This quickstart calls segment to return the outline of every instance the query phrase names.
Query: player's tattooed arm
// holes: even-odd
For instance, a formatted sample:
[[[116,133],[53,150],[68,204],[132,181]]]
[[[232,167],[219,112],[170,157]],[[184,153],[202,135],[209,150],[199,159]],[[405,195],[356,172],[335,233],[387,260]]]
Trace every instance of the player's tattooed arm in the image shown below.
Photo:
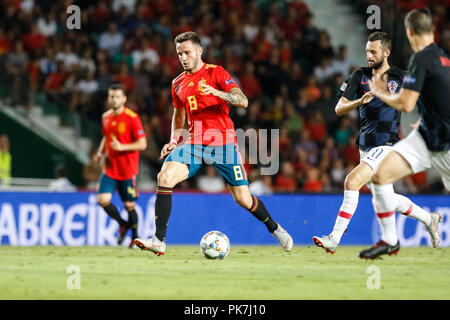
[[[234,88],[232,89],[228,92],[221,91],[216,89],[209,85],[205,84],[201,84],[199,85],[201,90],[204,94],[211,94],[236,106],[239,107],[247,108],[248,104],[248,100],[240,88]]]

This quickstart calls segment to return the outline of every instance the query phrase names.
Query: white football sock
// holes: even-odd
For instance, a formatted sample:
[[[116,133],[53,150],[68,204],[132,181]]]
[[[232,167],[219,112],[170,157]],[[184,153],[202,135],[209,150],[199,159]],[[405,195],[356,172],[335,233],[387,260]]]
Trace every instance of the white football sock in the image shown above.
[[[395,245],[398,241],[398,237],[396,227],[396,219],[395,214],[397,201],[392,184],[383,185],[379,185],[373,184],[373,198],[372,202],[382,231],[382,240],[391,245]]]
[[[333,230],[331,234],[332,238],[338,243],[339,243],[342,236],[345,231],[346,230],[351,218],[356,210],[358,204],[359,196],[359,191],[345,190],[344,193],[344,198],[337,217],[335,223]]]
[[[415,219],[423,223],[427,226],[431,223],[431,217],[430,213],[426,211],[412,202],[412,201],[403,195],[395,194],[397,201],[396,210],[400,213],[404,215]]]

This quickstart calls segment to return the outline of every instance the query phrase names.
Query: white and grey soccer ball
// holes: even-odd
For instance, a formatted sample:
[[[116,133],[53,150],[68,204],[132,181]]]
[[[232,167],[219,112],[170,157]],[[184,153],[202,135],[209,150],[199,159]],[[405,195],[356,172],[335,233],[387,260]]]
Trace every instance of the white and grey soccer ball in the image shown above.
[[[228,237],[223,233],[219,231],[210,231],[203,236],[200,242],[200,250],[203,255],[208,259],[223,259],[229,254],[230,250],[230,243]]]

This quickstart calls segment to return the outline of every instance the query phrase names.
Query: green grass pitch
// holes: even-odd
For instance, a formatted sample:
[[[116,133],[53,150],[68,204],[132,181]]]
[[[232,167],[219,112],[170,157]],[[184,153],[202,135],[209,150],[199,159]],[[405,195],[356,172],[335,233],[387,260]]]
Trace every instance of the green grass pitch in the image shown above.
[[[118,247],[0,247],[0,299],[151,299],[166,300],[265,299],[286,300],[313,299],[450,299],[450,248],[401,248],[399,256],[385,256],[381,259],[370,261],[358,259],[358,253],[363,247],[341,246],[334,255],[327,254],[321,249],[314,246],[296,246],[289,254],[277,246],[232,246],[229,256],[224,260],[207,260],[200,254],[198,246],[174,246],[168,246],[166,255],[160,257],[148,252]],[[67,284],[73,283],[76,275],[81,288],[68,289]],[[381,287],[369,289],[367,283],[371,284],[376,275]],[[79,267],[80,274],[67,273],[70,265]]]

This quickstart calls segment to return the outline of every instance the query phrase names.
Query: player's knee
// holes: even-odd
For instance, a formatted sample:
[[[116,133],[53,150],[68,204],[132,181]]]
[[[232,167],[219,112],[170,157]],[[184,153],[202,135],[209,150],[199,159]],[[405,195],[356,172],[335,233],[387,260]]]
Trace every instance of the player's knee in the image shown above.
[[[358,180],[358,176],[351,175],[347,175],[346,179],[345,177],[344,186],[345,190],[353,190],[358,191],[361,187],[363,183],[362,184],[359,178]]]
[[[388,183],[387,179],[385,175],[382,171],[376,171],[372,177],[372,181],[374,184],[381,185]]]
[[[104,207],[110,204],[110,200],[109,197],[99,196],[98,195],[97,200],[98,204],[103,207]]]
[[[251,196],[250,198],[242,194],[238,194],[236,195],[235,196],[235,200],[237,204],[245,209],[249,209],[252,205],[252,200]]]
[[[161,171],[157,176],[158,187],[159,186],[164,186],[162,187],[172,188],[174,187],[173,178],[171,174],[166,171]]]
[[[135,203],[133,202],[126,202],[125,201],[124,206],[127,211],[132,211],[135,207]]]
[[[111,201],[112,195],[108,193],[99,193],[97,196],[97,201],[100,206],[105,207],[111,203]]]

